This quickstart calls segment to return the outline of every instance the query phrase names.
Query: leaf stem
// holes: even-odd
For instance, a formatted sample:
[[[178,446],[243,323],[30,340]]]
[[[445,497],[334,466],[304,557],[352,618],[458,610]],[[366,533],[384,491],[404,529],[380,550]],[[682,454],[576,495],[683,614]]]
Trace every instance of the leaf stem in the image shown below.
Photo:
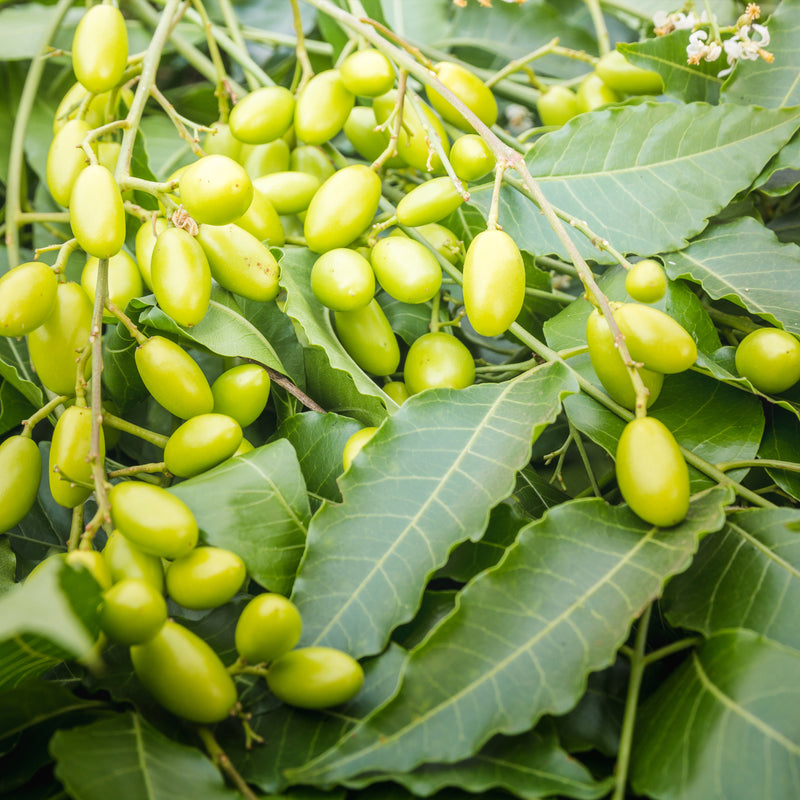
[[[162,449],[166,446],[169,437],[144,428],[114,415],[104,410],[102,417],[103,423],[110,427],[135,436],[156,446]]]
[[[24,437],[31,437],[36,424],[46,418],[61,405],[69,400],[69,396],[64,395],[60,395],[50,400],[43,406],[28,418],[22,421],[23,430],[21,434]]]
[[[696,637],[688,637],[677,641],[656,650],[648,654],[644,658],[644,665],[647,666],[680,651],[699,645],[703,642],[703,637],[698,636]]]
[[[259,800],[257,796],[251,789],[234,766],[227,755],[217,742],[210,729],[204,726],[198,729],[198,733],[210,757],[215,765],[219,768],[222,773],[230,779],[240,793],[248,800]]]
[[[491,88],[501,80],[517,71],[530,62],[552,52],[554,47],[558,44],[560,38],[554,37],[551,41],[522,57],[512,60],[504,67],[498,71],[484,82],[487,88]]]
[[[600,0],[583,0],[589,11],[595,29],[599,51],[601,56],[610,51],[610,42],[608,30],[606,25],[601,6]]]
[[[108,472],[108,478],[127,477],[140,474],[147,474],[162,473],[166,472],[166,466],[164,462],[154,462],[145,464],[135,465],[115,470]]]
[[[723,472],[741,468],[755,467],[779,469],[794,472],[800,472],[800,464],[796,463],[779,460],[755,458],[728,462],[724,462],[716,464],[716,468]]]
[[[308,53],[305,47],[305,38],[303,28],[303,22],[299,7],[298,0],[291,0],[293,24],[297,41],[295,48],[298,62],[301,68],[301,77],[296,90],[296,94],[299,94],[314,74]]]

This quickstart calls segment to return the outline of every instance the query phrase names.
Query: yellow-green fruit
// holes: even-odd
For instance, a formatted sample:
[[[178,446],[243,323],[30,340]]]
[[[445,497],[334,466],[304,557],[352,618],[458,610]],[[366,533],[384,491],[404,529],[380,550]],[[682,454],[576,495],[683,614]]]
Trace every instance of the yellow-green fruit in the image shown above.
[[[610,87],[606,85],[597,73],[590,73],[580,84],[577,91],[577,100],[579,112],[587,112],[608,104],[621,101],[621,96]]]
[[[120,101],[126,109],[130,108],[134,95],[130,89],[124,89],[120,92],[116,93],[112,90],[95,95],[90,100],[82,116],[91,129],[99,127],[108,121],[107,114],[124,116],[124,112],[120,112],[118,108]],[[53,122],[53,133],[56,134],[65,125],[68,120],[76,118],[78,111],[89,93],[80,83],[76,82],[72,85],[59,102]],[[108,106],[113,97],[116,101],[112,107]]]
[[[431,179],[417,186],[399,201],[396,211],[398,223],[411,227],[416,227],[431,223],[437,222],[456,210],[464,201],[463,192],[458,190],[449,176]]]
[[[543,92],[537,100],[537,111],[543,125],[559,127],[563,125],[582,111],[578,99],[574,92],[565,86],[553,85]]]
[[[237,421],[222,413],[209,413],[192,417],[177,428],[169,438],[164,451],[164,461],[168,471],[179,477],[190,477],[212,468],[233,455],[241,442],[242,430]]]
[[[688,468],[675,438],[666,426],[658,420],[651,417],[641,417],[630,421],[625,427],[618,443],[616,454],[616,472],[619,488],[625,501],[640,518],[649,523],[661,527],[670,527],[682,521],[688,512],[690,492]]]
[[[99,93],[113,89],[120,81],[125,71],[128,54],[128,38],[124,19],[118,8],[110,5],[95,5],[87,11],[78,24],[74,36],[72,46],[72,62],[73,70],[79,82],[90,92]]]
[[[82,249],[90,255],[100,258],[109,258],[120,251],[124,242],[126,233],[125,216],[121,192],[111,172],[104,166],[98,164],[88,166],[79,173],[74,182],[69,205],[71,227],[74,235]]]
[[[652,259],[644,259],[633,264],[626,275],[625,286],[627,292],[634,301],[645,303],[655,303],[664,296],[667,286],[667,278],[660,263]]]
[[[54,430],[49,457],[49,482],[52,495],[58,504],[68,508],[74,508],[86,500],[93,491],[92,465],[89,459],[91,448],[91,409],[85,407],[69,406],[58,420]],[[102,464],[105,455],[103,431],[101,426],[99,442],[99,459]]]
[[[211,130],[207,132],[203,141],[203,149],[207,155],[223,155],[236,161],[239,162],[243,143],[232,134],[229,124],[217,121],[210,126]]]
[[[0,278],[0,335],[10,337],[18,337],[29,333],[43,324],[54,310],[57,296],[58,280],[52,269],[47,265],[40,262],[26,262],[10,270]]]
[[[418,227],[417,231],[439,254],[452,264],[456,264],[460,260],[462,249],[462,242],[451,230],[438,223],[431,223]]]
[[[37,327],[28,334],[28,349],[32,364],[40,380],[46,388],[59,395],[74,395],[77,372],[77,362],[80,352],[88,345],[91,330],[92,306],[86,294],[78,283],[58,284],[54,308],[44,323]]]
[[[305,172],[319,178],[320,185],[335,173],[335,168],[332,162],[321,147],[314,145],[303,145],[294,148],[291,152],[290,159],[290,171]]]
[[[663,80],[657,72],[639,67],[629,63],[623,54],[618,51],[614,50],[602,55],[595,67],[595,72],[607,86],[616,91],[625,94],[659,94],[663,92],[664,88]]]
[[[215,380],[211,387],[214,398],[214,413],[227,415],[237,421],[242,428],[252,424],[260,415],[266,406],[270,394],[271,382],[267,370],[259,364],[241,364],[225,371]]]
[[[343,465],[344,471],[348,469],[354,459],[367,443],[375,434],[378,429],[373,426],[367,426],[357,431],[349,437],[345,444],[343,451]]]
[[[759,391],[772,394],[786,391],[800,381],[800,343],[797,338],[787,331],[775,328],[760,328],[747,334],[737,347],[735,357],[736,368],[740,375],[748,380]]]
[[[283,136],[292,124],[295,106],[294,95],[286,88],[279,86],[269,86],[252,92],[241,99],[231,110],[229,124],[232,135],[241,142],[249,144],[263,144],[271,142]]]
[[[467,347],[456,337],[442,330],[425,334],[414,341],[409,349],[404,366],[404,380],[409,393],[413,395],[430,388],[444,388],[461,389],[473,384],[475,377],[475,367],[472,355]]]
[[[354,95],[344,86],[337,68],[317,73],[306,85],[296,100],[294,119],[294,130],[297,138],[307,144],[318,145],[327,142],[341,130],[354,104]]]
[[[195,723],[208,724],[221,721],[230,715],[237,701],[237,693],[233,680],[216,654],[205,641],[174,621],[167,620],[157,634],[146,643],[131,647],[131,658],[136,675],[144,686],[162,706],[175,715]]]
[[[279,215],[271,202],[254,186],[253,199],[246,213],[235,220],[234,224],[248,232],[261,242],[265,242],[270,246],[281,247],[285,242],[285,233]]]
[[[373,162],[386,150],[390,140],[390,133],[384,129],[376,130],[377,122],[373,108],[368,106],[355,106],[350,113],[343,129],[346,136],[358,154],[368,161]],[[385,162],[385,167],[396,168],[405,166],[405,162],[398,155],[394,155]]]
[[[442,271],[436,258],[427,247],[411,238],[390,236],[379,240],[373,248],[370,259],[376,277],[382,288],[391,296],[401,302],[414,304],[427,302],[440,291],[442,279]]]
[[[96,144],[99,163],[114,173],[121,148],[121,143],[114,141],[100,141]]]
[[[343,61],[340,68],[340,76],[343,84],[354,95],[366,97],[375,97],[383,94],[392,89],[395,79],[395,72],[389,59],[379,51],[371,48],[354,52]]]
[[[252,183],[246,171],[239,163],[224,155],[208,155],[188,166],[181,174],[179,186],[181,203],[198,224],[224,225],[232,222],[246,212],[252,200],[253,192]]]
[[[8,531],[20,522],[28,513],[36,500],[41,476],[41,460],[37,445],[31,438],[13,434],[0,443],[0,534]]]
[[[634,303],[615,304],[611,305],[614,311],[614,316],[625,338],[629,353],[634,360],[643,362],[645,367],[654,371],[666,374],[672,374],[684,371],[693,365],[697,357],[696,344],[688,332],[675,320],[667,314],[651,306]]]
[[[337,334],[345,349],[358,366],[366,371],[379,376],[389,375],[396,371],[399,365],[400,355],[397,340],[383,311],[376,299],[372,299],[369,304],[361,308],[348,311],[338,311],[334,313]]]
[[[87,569],[92,575],[102,590],[105,590],[111,587],[112,581],[109,569],[101,553],[93,550],[86,550],[81,549],[68,552],[65,557],[66,563],[74,567]]]
[[[135,239],[135,248],[137,264],[144,282],[148,289],[152,290],[151,268],[152,264],[152,254],[158,236],[167,229],[167,221],[162,217],[156,217],[155,221],[149,220],[143,222],[137,232]]]
[[[442,62],[433,67],[440,81],[471,111],[489,128],[497,121],[498,110],[496,101],[490,89],[473,73],[461,65],[448,62]],[[457,127],[467,131],[473,130],[473,126],[466,119],[449,101],[431,87],[427,87],[426,91],[431,105],[444,119]]]
[[[463,292],[466,313],[470,323],[477,333],[487,336],[494,336],[505,332],[521,311],[525,295],[525,269],[520,251],[511,237],[501,230],[488,230],[478,234],[468,248],[463,268]]]
[[[255,189],[263,194],[279,215],[286,215],[295,214],[306,210],[322,183],[318,177],[309,173],[289,170],[289,171],[271,173],[257,178],[254,182]]]
[[[462,181],[477,181],[495,169],[496,158],[482,138],[476,134],[464,134],[455,140],[450,151],[450,159],[455,173]]]
[[[401,405],[411,396],[404,381],[389,381],[381,387],[386,394],[399,405]]]
[[[211,288],[211,272],[204,250],[192,235],[180,228],[169,227],[158,236],[151,257],[151,278],[153,291],[158,305],[181,326],[190,327],[200,322],[208,310]]]
[[[290,156],[290,147],[284,139],[280,138],[271,142],[252,146],[247,144],[243,146],[240,158],[250,178],[254,180],[264,175],[289,170]]]
[[[255,449],[253,444],[246,439],[247,438],[242,438],[240,445],[234,453],[233,456],[239,456],[247,453]]]
[[[172,600],[188,609],[204,609],[215,608],[229,601],[241,588],[246,577],[246,567],[241,558],[230,550],[214,547],[197,547],[187,555],[172,562],[166,571],[166,581],[167,591]]]
[[[235,645],[240,657],[253,664],[271,662],[293,649],[299,641],[302,629],[302,621],[298,609],[290,600],[276,593],[265,592],[254,597],[241,612],[235,631]]]
[[[375,275],[369,261],[356,251],[348,248],[336,248],[325,253],[317,259],[311,271],[310,284],[315,297],[326,307],[339,311],[351,310],[365,306],[373,298],[375,289]]]
[[[310,203],[304,225],[306,243],[311,250],[318,253],[349,245],[369,227],[377,210],[381,195],[381,180],[374,171],[363,165],[356,164],[340,169],[319,188]]]
[[[267,247],[250,233],[234,224],[222,226],[201,225],[197,239],[208,260],[212,276],[222,286],[232,292],[253,300],[265,302],[274,299],[279,291],[280,268],[275,258]]]
[[[126,251],[122,250],[109,259],[107,276],[108,284],[108,299],[123,312],[130,300],[143,294],[144,289],[140,271],[134,260]],[[90,257],[85,264],[81,277],[81,284],[91,303],[94,303],[99,261],[96,257]],[[104,311],[103,318],[104,322],[116,322],[116,317],[108,311]]]
[[[117,530],[111,533],[103,550],[102,554],[108,566],[111,577],[113,583],[126,579],[137,579],[147,582],[162,594],[164,590],[164,571],[160,557],[147,553],[142,550]]]
[[[91,128],[85,120],[68,120],[54,137],[49,147],[46,165],[46,182],[51,195],[58,204],[65,207],[69,206],[72,188],[78,175],[88,164],[87,156],[80,146]]]
[[[146,643],[157,634],[167,619],[167,607],[163,596],[148,582],[133,578],[126,578],[116,583],[104,592],[100,613],[100,626],[104,633],[117,643],[129,646]]]

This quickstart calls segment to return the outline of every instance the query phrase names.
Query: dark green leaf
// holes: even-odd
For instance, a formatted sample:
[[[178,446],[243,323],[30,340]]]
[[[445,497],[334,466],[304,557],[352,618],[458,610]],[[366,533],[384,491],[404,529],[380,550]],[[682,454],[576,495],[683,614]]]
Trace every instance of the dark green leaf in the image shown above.
[[[16,389],[36,408],[41,407],[45,403],[43,395],[30,364],[26,342],[3,336],[0,340],[0,377],[4,378],[12,387]]]
[[[526,467],[518,473],[514,497],[529,516],[533,519],[540,517],[549,509],[569,499],[568,495],[544,479],[532,467]]]
[[[759,457],[767,459],[774,459],[800,465],[800,420],[796,414],[790,414],[780,408],[773,408],[771,415],[759,452]],[[783,469],[769,468],[768,473],[775,483],[796,499],[800,500],[800,473]]]
[[[8,537],[3,537],[0,541],[0,596],[4,595],[13,587],[15,582],[16,562],[16,557],[11,549]]]
[[[124,411],[136,403],[146,398],[149,394],[140,378],[135,362],[135,353],[137,344],[121,323],[111,327],[104,337],[103,344],[103,384],[120,411]]]

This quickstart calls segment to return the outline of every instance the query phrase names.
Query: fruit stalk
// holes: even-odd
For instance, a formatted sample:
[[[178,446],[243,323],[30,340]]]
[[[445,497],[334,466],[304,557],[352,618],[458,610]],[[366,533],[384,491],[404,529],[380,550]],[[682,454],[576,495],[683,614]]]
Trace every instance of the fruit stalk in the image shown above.
[[[198,733],[213,763],[229,778],[246,800],[258,800],[258,798],[253,792],[236,769],[224,751],[217,742],[210,729],[204,726],[198,729]]]

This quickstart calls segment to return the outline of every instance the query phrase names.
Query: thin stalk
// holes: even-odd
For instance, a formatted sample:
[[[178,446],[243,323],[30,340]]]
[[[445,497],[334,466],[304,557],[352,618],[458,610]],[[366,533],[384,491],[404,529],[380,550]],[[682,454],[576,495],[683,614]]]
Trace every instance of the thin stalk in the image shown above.
[[[749,333],[758,329],[761,327],[747,317],[739,315],[727,313],[719,310],[707,304],[703,304],[705,310],[714,321],[728,327],[745,333]]]
[[[588,477],[593,492],[597,498],[602,497],[602,493],[599,487],[581,437],[577,429],[574,429],[571,421],[569,425],[573,434],[573,438]]]
[[[216,85],[214,94],[217,98],[219,111],[218,115],[220,120],[227,121],[230,109],[229,99],[226,87],[227,75],[213,31],[212,23],[201,0],[193,0],[196,11],[202,22],[209,51],[216,75]]]
[[[297,37],[292,35],[269,31],[265,31],[244,26],[241,31],[247,40],[259,43],[296,48],[297,42]],[[329,57],[333,57],[333,46],[327,43],[314,40],[310,40],[306,38],[305,45],[307,52],[317,55]]]
[[[748,459],[736,461],[718,463],[716,466],[721,472],[725,472],[736,469],[754,467],[779,469],[794,472],[800,472],[800,464],[780,460],[756,458],[758,459]]]
[[[496,163],[494,183],[489,212],[487,219],[487,230],[496,230],[498,226],[499,205],[500,191],[502,186],[504,173],[508,165],[504,159]]]
[[[297,89],[298,95],[313,76],[314,72],[305,45],[305,39],[302,19],[299,7],[298,0],[291,0],[292,15],[295,34],[297,38],[296,51],[297,60],[301,68],[301,77]]]
[[[104,306],[108,293],[108,258],[99,259],[92,318],[90,342],[92,352],[91,421],[90,448],[88,457],[92,467],[92,472],[98,509],[97,514],[100,523],[111,522],[110,506],[106,484],[105,466],[100,444],[102,433],[102,381],[101,377],[103,368],[102,347],[102,331]]]
[[[83,529],[84,504],[80,504],[73,508],[72,513],[70,531],[67,547],[68,553],[77,549],[81,540]]]
[[[397,153],[397,144],[403,123],[403,111],[406,89],[408,73],[404,70],[400,70],[399,74],[398,83],[396,105],[387,121],[393,122],[389,141],[385,149],[375,160],[371,165],[371,169],[377,172],[391,158]]]
[[[166,466],[164,462],[149,463],[131,466],[107,472],[109,478],[128,477],[135,475],[145,474],[162,473],[166,472]]]
[[[685,638],[665,646],[648,654],[644,658],[644,664],[647,666],[683,650],[694,647],[703,642],[703,637],[698,636]]]
[[[252,791],[218,743],[208,727],[199,727],[198,733],[211,759],[224,775],[227,776],[246,800],[259,800],[257,795]]]
[[[602,11],[600,0],[583,0],[589,11],[595,29],[599,51],[601,56],[610,51],[610,40],[608,31]]]
[[[219,5],[222,12],[225,23],[232,39],[243,52],[247,52],[247,46],[243,35],[241,26],[232,5],[231,0],[218,0]],[[245,78],[251,90],[252,91],[260,87],[255,74],[246,68],[244,68],[244,72]],[[227,111],[225,117],[219,117],[223,121],[227,121]]]
[[[102,416],[103,423],[110,427],[135,436],[162,449],[165,448],[169,437],[157,433],[144,428],[114,415],[104,410]]]
[[[172,122],[181,138],[186,141],[196,156],[203,156],[204,152],[199,144],[199,131],[212,131],[211,128],[194,122],[179,114],[174,107],[158,88],[154,85],[151,90],[151,96],[156,100]],[[227,109],[227,103],[219,102],[220,118],[223,118],[223,107]],[[194,136],[189,133],[187,126],[194,130]],[[223,95],[227,100],[227,94],[223,86]]]
[[[50,400],[37,411],[28,418],[22,421],[23,430],[21,434],[24,437],[31,437],[36,424],[48,417],[52,413],[61,405],[69,400],[69,396],[60,395]]]
[[[551,41],[540,47],[523,57],[511,60],[508,64],[485,81],[484,82],[487,88],[493,88],[498,82],[512,74],[530,62],[552,52],[554,47],[558,44],[559,40],[556,36]]]

